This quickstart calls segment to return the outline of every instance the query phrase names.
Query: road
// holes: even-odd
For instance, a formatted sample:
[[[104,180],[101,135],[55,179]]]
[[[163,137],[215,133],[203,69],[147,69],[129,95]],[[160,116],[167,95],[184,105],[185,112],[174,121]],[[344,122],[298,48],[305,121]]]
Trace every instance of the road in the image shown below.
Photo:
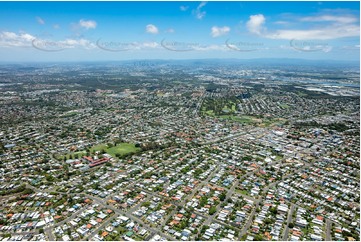
[[[133,207],[127,211],[120,210],[106,202],[106,199],[102,199],[98,197],[83,193],[79,193],[112,210],[116,213],[111,218],[117,214],[120,214],[127,217],[140,224],[150,232],[149,237],[157,233],[168,240],[175,240],[169,235],[161,232],[167,221],[177,212],[177,208],[174,208],[164,219],[161,224],[154,227],[143,221],[132,214],[142,203],[154,197],[165,198],[157,194],[146,190],[145,192],[150,195],[145,200]],[[261,201],[263,195],[267,194],[268,190],[273,188],[280,182],[298,173],[312,164],[306,163],[302,167],[285,175],[279,180],[271,183],[265,186],[257,199],[241,194],[240,195],[255,202],[254,206],[246,221],[246,222],[242,228],[236,228],[240,233],[240,238],[246,234],[252,224],[254,215],[255,215]],[[172,204],[176,206],[184,207],[185,203],[196,195],[202,187],[208,184],[210,180],[219,170],[221,166],[217,166],[217,168],[204,180],[197,185],[190,194],[189,194],[180,202],[171,201]],[[52,232],[52,229],[68,222],[78,216],[78,215],[87,208],[83,207],[64,220],[51,226],[44,228],[44,232],[50,240],[55,240],[55,236]],[[259,168],[245,174],[240,179],[236,179],[230,189],[225,189],[226,193],[225,202],[233,195],[241,179],[253,173],[257,172],[264,167],[259,167]],[[281,238],[285,241],[288,239],[289,231],[289,225],[292,221],[292,215],[294,210],[297,205],[290,203],[290,208],[287,219],[287,224],[286,224]],[[202,145],[211,144],[217,142],[223,142],[240,137],[248,132],[248,130],[243,130],[241,132],[217,139],[203,143]],[[205,218],[204,225],[208,225],[213,222],[216,222],[225,225],[230,225],[220,221],[215,218],[221,208],[221,203],[217,205],[216,213],[212,215],[199,215]],[[110,218],[105,221],[89,235],[85,238],[90,239],[101,229],[107,226],[111,220]],[[330,240],[332,239],[331,235],[332,221],[326,218],[326,240]],[[75,193],[68,192],[68,193],[46,190],[42,190],[28,184],[25,186],[32,189],[36,192],[55,192],[59,194],[70,195]],[[125,189],[131,188],[137,184],[141,177],[128,184]],[[272,162],[271,166],[283,162],[283,159]],[[160,168],[154,170],[155,173]],[[29,232],[24,232],[24,234],[31,233]],[[38,233],[37,229],[34,233]]]
[[[257,209],[258,209],[260,201],[261,201],[261,199],[257,199],[255,205],[255,206],[252,210],[247,220],[247,221],[243,227],[241,232],[239,236],[240,238],[246,234],[253,221],[253,218]]]
[[[63,220],[53,225],[48,227],[49,229],[53,229],[54,228],[62,225],[70,221],[75,218],[81,213],[89,207],[90,206],[86,206],[82,208],[75,212],[70,216]]]
[[[104,221],[102,223],[100,226],[95,228],[93,232],[92,232],[87,236],[83,239],[86,240],[92,240],[94,236],[98,233],[98,231],[106,227],[112,220],[116,215],[117,214],[113,214]]]
[[[295,205],[293,204],[292,203],[288,213],[287,222],[285,226],[285,228],[283,232],[282,241],[286,241],[288,240],[289,232],[289,224],[292,222],[293,216],[292,216],[294,211]]]
[[[331,231],[332,229],[332,221],[328,219],[326,219],[326,241],[332,241]]]
[[[52,232],[51,228],[47,227],[49,228],[45,228],[44,231],[44,232],[48,238],[49,241],[55,241],[56,239],[53,233]]]
[[[191,194],[190,194],[184,199],[182,201],[178,206],[184,207],[185,204],[187,200],[189,200],[194,197],[194,196],[203,186],[208,184],[211,178],[218,172],[220,168],[218,167],[209,175],[208,175],[207,179],[198,184],[196,188],[193,190]],[[174,209],[164,220],[162,224],[162,228],[168,220],[176,213],[177,209]]]
[[[112,210],[118,214],[125,216],[136,222],[140,224],[142,224],[143,227],[149,231],[155,234],[158,234],[168,240],[174,240],[174,238],[163,233],[158,229],[153,228],[149,226],[141,220],[134,216],[128,211],[129,212],[125,212],[112,206],[112,205],[107,204],[106,201],[104,201],[101,199],[97,197],[92,196],[87,194],[84,195],[95,201],[104,207],[108,208]]]

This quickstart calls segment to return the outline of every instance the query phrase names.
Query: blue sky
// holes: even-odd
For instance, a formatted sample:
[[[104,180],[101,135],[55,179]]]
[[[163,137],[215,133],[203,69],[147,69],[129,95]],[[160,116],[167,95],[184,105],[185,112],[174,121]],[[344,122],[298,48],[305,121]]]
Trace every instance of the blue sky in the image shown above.
[[[259,58],[290,58],[344,60],[359,60],[360,25],[359,14],[360,2],[0,2],[0,61],[83,61],[141,59],[183,59],[206,58],[238,58],[242,59]]]

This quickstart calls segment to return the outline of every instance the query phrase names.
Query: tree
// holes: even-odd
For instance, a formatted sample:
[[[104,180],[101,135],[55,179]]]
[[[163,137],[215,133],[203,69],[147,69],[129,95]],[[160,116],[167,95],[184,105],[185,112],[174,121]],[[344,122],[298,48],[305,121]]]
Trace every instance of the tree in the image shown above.
[[[210,226],[204,225],[203,225],[201,229],[201,233],[205,233],[205,232],[209,227]]]
[[[224,201],[226,197],[226,193],[224,192],[222,193],[221,193],[219,198],[220,198],[221,201]]]
[[[209,215],[214,215],[212,214],[216,213],[216,207],[215,206],[211,206],[209,210]]]
[[[256,236],[255,234],[254,241],[263,241],[264,240],[262,235],[258,234]]]
[[[264,221],[265,224],[271,224],[272,222],[273,221],[269,218],[266,218]]]
[[[200,206],[203,207],[206,205],[208,200],[207,197],[203,196],[200,198]]]

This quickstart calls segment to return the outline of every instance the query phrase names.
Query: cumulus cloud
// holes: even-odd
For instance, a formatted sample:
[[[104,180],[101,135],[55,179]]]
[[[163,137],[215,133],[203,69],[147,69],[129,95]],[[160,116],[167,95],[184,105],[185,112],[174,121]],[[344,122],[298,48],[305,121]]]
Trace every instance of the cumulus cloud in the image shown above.
[[[86,29],[95,29],[97,25],[96,21],[92,20],[85,20],[81,19],[79,22],[79,26]]]
[[[18,34],[13,32],[3,31],[4,32],[0,32],[0,46],[5,47],[30,47],[32,42],[35,38],[34,36],[27,33],[20,33]]]
[[[55,42],[59,44],[59,46],[63,46],[65,48],[74,48],[81,47],[87,49],[92,49],[96,47],[96,45],[92,42],[86,39],[66,39],[61,41],[57,41]]]
[[[202,11],[202,8],[208,3],[206,2],[201,2],[197,7],[194,11],[193,9],[193,13],[197,19],[201,19],[199,20],[203,19],[204,16],[205,18],[206,12],[207,11]]]
[[[154,25],[152,24],[148,24],[146,27],[146,32],[152,34],[158,34],[159,32],[158,28]]]
[[[256,15],[251,15],[249,19],[246,24],[248,31],[254,34],[256,34],[260,35],[264,28],[263,26],[266,20],[264,16],[262,14],[258,14]]]
[[[37,22],[42,25],[46,24],[45,23],[45,21],[40,17],[36,17]]]
[[[228,34],[230,31],[230,27],[226,26],[222,27],[213,26],[211,29],[211,36],[213,37],[217,37]]]
[[[49,51],[60,50],[64,49],[77,48],[92,49],[96,47],[94,43],[86,39],[75,39],[55,40],[38,38],[28,33],[17,33],[4,31],[0,33],[0,47],[32,47],[39,50]]]

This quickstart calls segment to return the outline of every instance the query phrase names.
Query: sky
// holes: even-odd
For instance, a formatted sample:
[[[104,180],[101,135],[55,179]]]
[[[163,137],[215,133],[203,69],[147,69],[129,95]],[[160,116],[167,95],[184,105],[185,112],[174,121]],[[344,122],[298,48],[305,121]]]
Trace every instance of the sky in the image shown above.
[[[139,59],[184,59],[229,58],[249,59],[258,58],[296,58],[318,60],[345,60],[360,61],[360,2],[268,2],[214,2],[209,2],[0,2],[0,62],[29,61],[105,61]]]

